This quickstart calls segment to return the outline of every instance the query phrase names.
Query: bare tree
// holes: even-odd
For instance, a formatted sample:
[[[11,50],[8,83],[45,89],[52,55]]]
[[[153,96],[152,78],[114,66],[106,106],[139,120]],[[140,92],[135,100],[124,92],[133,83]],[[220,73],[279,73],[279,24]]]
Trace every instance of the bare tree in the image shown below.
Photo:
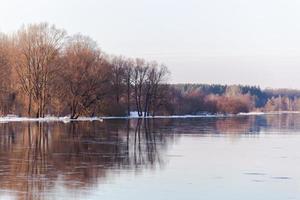
[[[148,69],[149,69],[144,59],[136,59],[135,62],[135,64],[133,72],[133,81],[134,95],[136,107],[139,117],[143,115],[143,98],[145,82],[147,78]]]
[[[36,117],[44,117],[45,113],[45,108],[50,99],[49,86],[50,81],[54,78],[57,71],[57,63],[55,62],[59,55],[59,52],[62,46],[66,34],[64,30],[58,29],[53,25],[51,26],[46,23],[42,23],[40,24],[34,24],[23,27],[17,34],[18,44],[20,51],[20,59],[16,69],[19,76],[20,83],[22,90],[28,97],[28,115],[31,116],[32,112],[32,104],[36,105]]]
[[[125,77],[126,91],[126,97],[127,111],[127,115],[130,116],[131,102],[131,91],[133,75],[134,60],[130,59],[128,59],[125,66],[124,73]]]
[[[107,94],[107,89],[103,85],[108,82],[109,66],[104,56],[97,46],[96,42],[88,37],[80,35],[75,35],[68,40],[63,52],[63,67],[60,76],[60,82],[59,80],[62,101],[65,101],[70,110],[71,118],[77,118],[83,114],[93,114],[90,108],[94,105],[96,105],[103,95]]]
[[[145,81],[144,92],[145,99],[144,102],[144,116],[149,116],[151,111],[153,116],[154,115],[156,110],[160,105],[162,103],[161,99],[163,99],[164,95],[160,90],[163,89],[163,85],[169,73],[168,69],[163,65],[158,65],[158,63],[154,61],[153,61],[147,64],[147,67],[148,71],[147,72],[147,77]]]
[[[11,57],[12,49],[12,44],[9,37],[3,34],[0,34],[0,105],[1,113],[5,115],[12,111],[12,109],[14,105],[16,97],[16,94],[12,86],[13,78],[12,74],[13,70],[12,65],[12,55]]]
[[[111,60],[111,64],[112,70],[111,68],[112,74],[111,80],[112,84],[112,90],[115,97],[115,100],[118,105],[120,104],[120,100],[122,95],[124,92],[125,73],[125,69],[127,64],[127,60],[124,57],[120,56],[113,56]]]
[[[148,76],[147,81],[149,86],[146,94],[145,109],[144,108],[145,115],[150,115],[151,111],[153,116],[154,116],[158,108],[160,108],[165,102],[165,97],[167,94],[167,89],[168,89],[165,84],[169,75],[169,72],[166,66],[162,65],[158,65],[155,61],[150,64],[150,69],[148,73]]]

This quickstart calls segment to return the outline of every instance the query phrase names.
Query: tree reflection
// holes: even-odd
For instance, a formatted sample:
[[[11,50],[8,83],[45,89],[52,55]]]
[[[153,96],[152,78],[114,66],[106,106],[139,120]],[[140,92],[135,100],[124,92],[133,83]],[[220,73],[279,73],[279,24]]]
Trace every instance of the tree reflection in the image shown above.
[[[44,196],[52,192],[57,184],[61,184],[67,188],[85,188],[106,180],[110,172],[114,170],[131,170],[138,171],[148,168],[153,169],[164,164],[163,151],[166,144],[168,135],[162,135],[155,133],[154,122],[140,120],[136,121],[119,121],[99,123],[100,122],[73,122],[68,124],[56,123],[18,123],[0,124],[2,130],[0,144],[0,189],[18,192],[18,199],[43,199]]]

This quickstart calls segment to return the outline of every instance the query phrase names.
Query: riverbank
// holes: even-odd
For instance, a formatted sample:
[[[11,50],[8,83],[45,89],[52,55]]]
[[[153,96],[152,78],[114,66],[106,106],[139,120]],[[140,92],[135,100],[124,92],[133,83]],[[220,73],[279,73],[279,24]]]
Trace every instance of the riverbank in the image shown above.
[[[125,119],[176,119],[197,118],[222,118],[233,117],[248,116],[267,115],[271,115],[292,114],[300,114],[300,111],[280,111],[278,112],[251,112],[247,113],[231,114],[215,114],[193,115],[181,115],[159,116],[154,116],[140,117],[136,115],[126,116],[110,116],[88,117],[79,117],[76,119],[72,119],[71,120],[69,116],[61,117],[51,116],[47,116],[43,118],[37,118],[23,117],[11,115],[0,117],[0,123],[13,122],[61,122],[68,123],[74,121],[98,121],[102,122],[104,120]]]

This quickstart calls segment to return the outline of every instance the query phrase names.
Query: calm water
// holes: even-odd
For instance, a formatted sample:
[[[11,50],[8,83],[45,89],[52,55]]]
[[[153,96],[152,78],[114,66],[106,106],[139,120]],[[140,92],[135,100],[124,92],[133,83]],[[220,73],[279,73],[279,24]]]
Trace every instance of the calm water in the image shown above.
[[[249,116],[229,118],[185,119],[160,119],[144,121],[132,120],[110,120],[102,122],[54,123],[10,123],[0,124],[0,199],[67,199],[152,200],[173,200],[226,199],[233,200],[300,199],[300,114],[285,114],[283,115]]]

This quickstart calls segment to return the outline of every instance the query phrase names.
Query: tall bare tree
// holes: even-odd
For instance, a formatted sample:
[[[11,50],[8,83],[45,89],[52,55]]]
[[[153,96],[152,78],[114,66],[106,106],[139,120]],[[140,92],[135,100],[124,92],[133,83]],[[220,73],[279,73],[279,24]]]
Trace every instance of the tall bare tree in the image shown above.
[[[8,113],[13,111],[14,104],[16,99],[16,93],[13,87],[12,88],[13,78],[12,56],[13,46],[10,39],[7,35],[1,33],[0,36],[0,106],[1,114],[8,114]]]
[[[167,79],[169,74],[167,67],[163,65],[159,65],[157,62],[153,61],[148,64],[148,69],[147,78],[145,82],[145,93],[144,112],[144,116],[148,115],[149,117],[151,111],[152,115],[155,115],[156,110],[160,107],[167,93],[165,85]]]
[[[124,57],[120,56],[115,56],[111,58],[112,72],[111,76],[112,75],[111,79],[112,85],[112,90],[114,94],[116,103],[119,104],[120,104],[120,100],[122,95],[124,92],[125,73],[125,69],[127,64],[127,60]]]
[[[45,23],[40,24],[32,24],[21,28],[17,35],[18,45],[20,52],[20,59],[16,69],[19,76],[20,84],[23,91],[28,97],[28,115],[32,116],[32,104],[34,103],[36,113],[36,117],[44,117],[46,105],[49,103],[50,97],[50,86],[49,84],[58,71],[56,60],[59,56],[59,52],[61,49],[66,34],[64,30],[58,29],[53,25]]]
[[[60,97],[66,102],[71,114],[71,118],[77,118],[83,114],[93,114],[94,110],[90,109],[96,105],[107,92],[107,88],[103,86],[108,82],[109,72],[109,65],[105,58],[104,54],[100,50],[95,42],[88,37],[80,35],[75,35],[68,40],[63,52],[63,67],[60,74],[60,81],[58,82],[60,85]]]
[[[126,99],[127,109],[127,113],[128,117],[130,115],[131,107],[131,91],[133,75],[134,62],[135,61],[131,59],[127,59],[127,60],[124,71],[125,80],[126,88]]]
[[[147,65],[146,61],[142,59],[136,59],[135,62],[135,64],[133,72],[133,85],[135,102],[137,111],[139,116],[142,116],[143,114],[143,104],[144,90],[145,82],[147,78],[147,75],[149,67]]]

